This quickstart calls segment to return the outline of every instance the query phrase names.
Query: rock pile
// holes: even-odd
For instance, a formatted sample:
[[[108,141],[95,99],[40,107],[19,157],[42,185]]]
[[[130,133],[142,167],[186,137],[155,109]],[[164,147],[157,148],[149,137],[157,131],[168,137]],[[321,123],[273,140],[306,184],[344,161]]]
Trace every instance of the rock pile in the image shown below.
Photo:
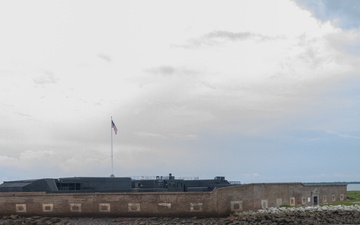
[[[333,206],[311,207],[289,208],[271,208],[264,210],[244,212],[237,213],[236,215],[237,220],[235,224],[305,224],[303,225],[310,224],[360,224],[360,208],[359,204],[354,206]]]
[[[164,218],[153,217],[147,218],[126,218],[122,217],[116,218],[86,218],[82,217],[72,218],[42,217],[38,216],[28,217],[24,217],[16,215],[6,216],[0,217],[0,225],[47,225],[51,224],[62,225],[116,225],[163,225],[167,224],[180,225],[223,225],[221,224],[233,225],[237,224],[242,225],[254,225],[267,224],[271,225],[292,224],[360,224],[360,206],[325,206],[321,207],[289,208],[272,208],[264,210],[240,212],[232,215],[226,218],[176,218],[172,217]]]

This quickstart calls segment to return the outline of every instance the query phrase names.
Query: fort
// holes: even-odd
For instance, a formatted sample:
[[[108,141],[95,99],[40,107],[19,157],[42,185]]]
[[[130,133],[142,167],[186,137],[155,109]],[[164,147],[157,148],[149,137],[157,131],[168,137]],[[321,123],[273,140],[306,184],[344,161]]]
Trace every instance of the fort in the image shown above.
[[[291,206],[310,206],[346,200],[347,184],[315,184],[293,183],[256,183],[254,184],[221,185],[208,191],[192,189],[185,191],[177,189],[173,191],[154,191],[150,192],[132,191],[125,192],[105,191],[107,192],[93,191],[89,192],[73,191],[54,192],[50,191],[34,191],[28,192],[19,190],[15,191],[4,191],[0,192],[0,215],[11,215],[16,214],[26,216],[52,216],[69,217],[73,216],[110,217],[186,217],[202,216],[217,217],[227,216],[233,213],[251,210],[265,209],[270,207]],[[12,186],[12,182],[1,185],[7,188]]]

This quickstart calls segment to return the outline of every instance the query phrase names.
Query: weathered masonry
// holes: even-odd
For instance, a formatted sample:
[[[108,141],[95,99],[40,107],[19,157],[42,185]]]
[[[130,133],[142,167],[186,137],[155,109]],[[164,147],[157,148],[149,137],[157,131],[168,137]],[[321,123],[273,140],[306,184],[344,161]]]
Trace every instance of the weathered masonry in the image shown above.
[[[141,193],[68,193],[20,192],[8,192],[0,193],[0,215],[7,215],[16,214],[29,216],[32,215],[55,216],[90,216],[94,217],[109,216],[223,216],[227,216],[233,212],[250,210],[254,210],[271,207],[278,207],[283,205],[296,206],[304,206],[315,205],[345,200],[346,196],[346,184],[332,185],[305,185],[301,183],[264,183],[262,184],[247,184],[221,188],[216,189],[210,192],[163,192]]]

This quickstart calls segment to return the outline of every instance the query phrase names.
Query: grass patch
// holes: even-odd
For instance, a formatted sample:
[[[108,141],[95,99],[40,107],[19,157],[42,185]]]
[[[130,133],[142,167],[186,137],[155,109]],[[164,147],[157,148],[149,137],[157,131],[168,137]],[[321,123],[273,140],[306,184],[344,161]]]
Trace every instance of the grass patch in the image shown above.
[[[281,205],[278,207],[283,208],[293,208],[293,206],[287,205]]]

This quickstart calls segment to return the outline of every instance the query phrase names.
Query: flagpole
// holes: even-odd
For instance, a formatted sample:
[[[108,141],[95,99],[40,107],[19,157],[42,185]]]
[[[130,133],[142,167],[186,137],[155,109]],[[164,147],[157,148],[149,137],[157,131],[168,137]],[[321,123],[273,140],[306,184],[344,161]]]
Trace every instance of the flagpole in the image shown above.
[[[111,173],[110,177],[114,177],[113,170],[113,133],[112,128],[113,130],[112,122],[113,124],[112,115],[111,117],[111,124],[110,122],[111,126],[110,125],[111,130],[110,128],[111,134]]]

